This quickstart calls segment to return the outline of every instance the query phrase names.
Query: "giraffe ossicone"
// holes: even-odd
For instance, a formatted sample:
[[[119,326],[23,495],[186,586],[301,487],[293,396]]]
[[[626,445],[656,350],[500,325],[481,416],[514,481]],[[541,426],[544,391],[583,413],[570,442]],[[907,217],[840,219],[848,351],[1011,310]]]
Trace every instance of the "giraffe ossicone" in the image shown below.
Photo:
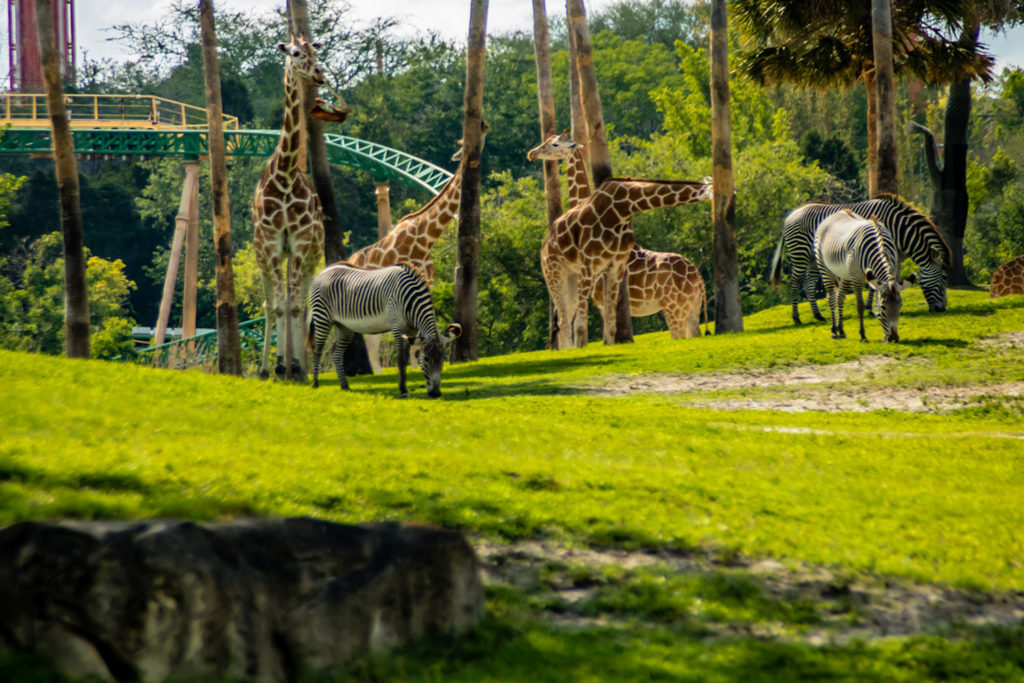
[[[275,373],[279,377],[305,381],[307,365],[305,351],[305,318],[310,282],[322,263],[324,248],[323,210],[313,185],[306,174],[307,148],[306,116],[308,108],[303,94],[309,84],[320,86],[325,83],[323,72],[316,59],[316,43],[310,43],[304,36],[292,36],[290,43],[280,43],[277,48],[286,55],[284,74],[285,105],[281,136],[256,187],[251,208],[254,227],[253,246],[262,281],[266,322],[260,376],[266,379],[270,374],[270,349],[273,331],[277,333],[277,361]]]

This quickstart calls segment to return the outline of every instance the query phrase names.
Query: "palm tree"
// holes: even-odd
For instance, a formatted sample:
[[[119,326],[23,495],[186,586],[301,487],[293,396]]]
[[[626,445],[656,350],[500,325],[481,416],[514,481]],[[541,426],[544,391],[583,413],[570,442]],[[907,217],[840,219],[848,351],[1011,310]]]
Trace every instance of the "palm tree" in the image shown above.
[[[461,185],[454,290],[454,317],[462,326],[462,333],[453,344],[453,361],[476,360],[478,356],[476,319],[478,284],[478,262],[480,239],[480,167],[483,93],[486,46],[486,21],[488,6],[488,0],[471,0],[464,103],[463,150],[466,161],[461,181]]]
[[[868,106],[867,128],[869,193],[874,196],[878,191],[877,101],[872,30],[872,3],[829,0],[730,0],[739,28],[753,43],[753,48],[741,60],[740,69],[760,83],[791,82],[819,87],[853,84],[860,80],[865,82]],[[993,63],[991,58],[960,42],[951,42],[937,26],[947,30],[959,27],[973,0],[892,0],[892,53],[895,73],[909,73],[930,84],[955,82],[962,79],[989,78]]]
[[[63,92],[60,69],[60,54],[57,49],[54,33],[52,0],[37,0],[35,8],[37,31],[43,66],[43,73],[51,125],[56,176],[60,200],[63,241],[65,300],[65,348],[68,358],[88,358],[90,354],[90,327],[83,223],[80,205],[80,190],[77,163]]]
[[[731,156],[731,134],[728,53],[727,18],[725,0],[712,0],[711,7],[711,124],[713,194],[712,201],[713,223],[713,250],[715,297],[715,333],[744,331],[739,291],[738,246],[735,231],[735,197]]]
[[[534,36],[534,47],[538,86],[538,99],[540,126],[540,139],[545,140],[556,133],[557,127],[550,54],[550,35],[544,0],[533,0]],[[544,160],[543,171],[547,216],[549,227],[562,213],[562,205],[559,175],[559,163],[555,160]],[[549,327],[548,348],[557,348],[557,316],[553,303],[549,299]]]
[[[570,68],[577,71],[582,108],[587,127],[587,146],[589,150],[593,187],[597,187],[612,176],[610,153],[606,139],[602,108],[593,61],[589,30],[582,0],[567,0],[567,15],[571,46],[575,48],[575,58],[570,60]],[[615,343],[633,342],[632,322],[626,278],[623,278],[619,295],[616,322]]]
[[[213,223],[216,258],[215,274],[217,297],[216,311],[218,350],[218,371],[223,374],[242,375],[240,336],[232,267],[230,209],[228,192],[221,92],[217,51],[217,40],[214,23],[212,0],[199,0],[206,105],[209,125],[209,143],[211,170],[211,189],[213,200]]]

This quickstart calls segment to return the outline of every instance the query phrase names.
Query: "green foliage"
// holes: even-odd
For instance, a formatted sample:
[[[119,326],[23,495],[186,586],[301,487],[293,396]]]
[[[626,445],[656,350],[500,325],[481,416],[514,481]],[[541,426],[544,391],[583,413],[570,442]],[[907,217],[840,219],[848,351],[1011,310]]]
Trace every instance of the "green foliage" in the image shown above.
[[[0,344],[3,348],[57,354],[62,353],[64,344],[64,261],[62,251],[63,238],[59,232],[38,239],[31,247],[31,254],[21,275],[21,283],[19,287],[6,278],[0,278],[0,293],[3,297],[0,322]],[[120,260],[108,261],[91,255],[86,248],[87,267],[86,276],[89,299],[90,321],[94,335],[98,335],[98,349],[93,350],[97,358],[106,358],[120,355],[131,346],[131,327],[136,323],[122,314],[130,292],[136,285],[124,275],[124,265]]]
[[[18,176],[8,173],[2,173],[0,176],[0,230],[9,225],[7,218],[11,205],[18,190],[28,179],[24,176]]]

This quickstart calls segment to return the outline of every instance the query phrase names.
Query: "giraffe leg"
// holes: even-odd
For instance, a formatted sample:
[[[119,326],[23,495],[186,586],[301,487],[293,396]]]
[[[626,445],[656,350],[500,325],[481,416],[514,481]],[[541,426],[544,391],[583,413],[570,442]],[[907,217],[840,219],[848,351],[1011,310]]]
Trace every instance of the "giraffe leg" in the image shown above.
[[[551,301],[555,309],[556,342],[556,348],[568,348],[570,338],[569,303],[568,291],[569,287],[568,274],[563,268],[550,257],[546,242],[541,248],[541,263],[542,271]]]
[[[582,274],[571,274],[568,279],[569,285],[567,294],[568,304],[571,308],[566,326],[567,332],[570,336],[566,345],[581,348],[587,344],[588,330],[588,307],[591,284],[590,280]]]
[[[267,272],[263,271],[261,278],[263,287],[264,295],[263,307],[265,319],[264,337],[260,369],[260,379],[267,379],[270,375],[270,359],[271,341],[273,337],[273,331],[276,321],[274,302],[275,293],[272,281]],[[261,263],[261,271],[263,267]]]
[[[625,275],[625,261],[621,264],[613,267],[597,277],[603,277],[604,299],[604,304],[602,308],[603,328],[603,340],[605,345],[614,345],[617,329],[617,308],[622,280]]]

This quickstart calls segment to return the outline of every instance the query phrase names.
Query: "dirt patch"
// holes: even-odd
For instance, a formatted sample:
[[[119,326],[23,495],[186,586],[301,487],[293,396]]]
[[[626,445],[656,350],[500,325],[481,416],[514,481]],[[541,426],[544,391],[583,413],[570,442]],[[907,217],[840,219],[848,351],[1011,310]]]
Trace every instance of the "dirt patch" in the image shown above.
[[[996,384],[908,388],[859,383],[867,374],[883,372],[896,361],[886,356],[866,356],[853,361],[829,365],[804,366],[775,371],[697,375],[657,375],[623,378],[611,378],[600,386],[590,386],[587,390],[597,395],[616,396],[638,393],[703,393],[743,389],[773,388],[783,390],[774,395],[747,396],[732,398],[705,398],[698,396],[688,400],[692,405],[724,410],[775,410],[789,412],[820,411],[830,412],[837,411],[864,412],[887,409],[909,412],[941,413],[962,408],[987,397],[1024,397],[1024,382],[1011,382]],[[1010,347],[1019,342],[1024,346],[1024,332],[988,339],[989,344]],[[784,392],[787,387],[800,388],[799,392]]]
[[[625,569],[659,566],[684,575],[738,570],[750,576],[767,596],[790,602],[809,601],[817,605],[840,604],[842,609],[822,609],[821,620],[811,628],[796,632],[783,624],[709,624],[714,636],[744,634],[759,637],[785,637],[818,644],[936,632],[953,625],[1014,625],[1024,620],[1024,590],[995,593],[961,590],[939,585],[916,584],[906,580],[839,573],[828,568],[787,561],[786,565],[771,559],[730,558],[727,563],[699,553],[639,552],[611,549],[572,548],[548,541],[528,541],[510,545],[474,544],[483,566],[486,585],[509,585],[536,592],[538,584],[544,586],[540,597],[545,604],[553,599],[563,606],[549,615],[552,620],[568,628],[608,625],[616,620],[611,616],[583,617],[571,607],[596,595],[597,588],[577,585],[567,573],[547,572],[541,582],[540,571],[554,563],[586,566],[597,570],[613,566]]]

